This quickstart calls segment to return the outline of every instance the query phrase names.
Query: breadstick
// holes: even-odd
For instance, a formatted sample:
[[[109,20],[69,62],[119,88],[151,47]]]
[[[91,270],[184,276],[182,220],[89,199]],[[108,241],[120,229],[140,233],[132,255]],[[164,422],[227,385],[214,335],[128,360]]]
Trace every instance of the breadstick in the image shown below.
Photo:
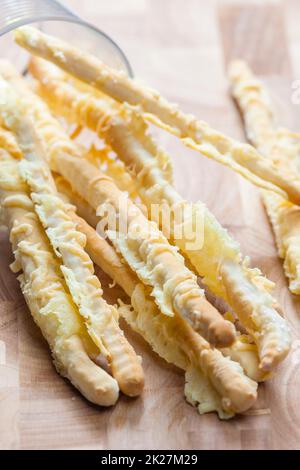
[[[235,60],[230,67],[230,77],[232,88],[232,93],[240,108],[243,115],[248,139],[270,160],[280,168],[289,167],[295,174],[299,173],[300,140],[298,135],[279,129],[275,125],[270,98],[264,86],[255,77],[245,63]],[[292,293],[300,295],[300,208],[281,197],[265,190],[262,194],[262,198],[274,230],[279,255],[284,261],[284,269],[289,282],[289,287]]]
[[[110,257],[109,252],[114,251],[110,245],[91,229],[85,221],[85,215],[86,211],[82,211],[80,205],[75,208],[80,217],[77,217],[78,225],[78,229],[86,235],[87,239],[87,244],[86,248],[93,261],[98,265],[128,293],[128,288],[125,284],[130,284],[130,277],[132,278],[131,285],[134,285],[134,280],[137,277],[127,274],[133,272],[121,262],[115,264],[116,258]],[[269,373],[259,368],[259,364],[256,346],[250,343],[247,338],[237,337],[235,343],[229,348],[222,349],[223,353],[231,358],[235,361],[240,363],[248,376],[256,381],[263,381],[270,377]],[[69,201],[76,206],[76,201],[78,197],[69,187],[66,194]],[[98,245],[101,243],[101,250]],[[108,260],[105,266],[105,259]],[[109,268],[113,265],[113,269]],[[96,227],[96,224],[91,227]],[[102,255],[105,251],[105,256]],[[99,221],[99,217],[96,219]]]
[[[177,311],[189,320],[195,329],[200,332],[210,343],[220,346],[229,346],[234,340],[234,330],[232,324],[224,319],[214,307],[206,301],[203,290],[198,287],[196,276],[184,265],[184,259],[178,254],[176,249],[170,245],[154,224],[149,222],[139,209],[127,198],[126,194],[121,192],[111,180],[88,162],[79,157],[79,150],[75,159],[76,144],[68,141],[68,137],[63,132],[58,123],[50,114],[45,104],[40,101],[38,97],[24,91],[24,85],[18,86],[19,79],[14,79],[15,74],[10,71],[5,74],[12,77],[12,82],[16,88],[22,92],[22,97],[27,104],[35,123],[38,134],[42,137],[47,149],[48,158],[52,168],[62,174],[76,192],[90,203],[94,209],[103,209],[109,204],[114,213],[125,221],[126,238],[111,232],[110,236],[130,266],[136,271],[143,282],[152,286],[152,293],[162,312],[168,315],[173,315],[173,310]],[[65,149],[72,144],[72,152],[67,153]]]
[[[97,233],[93,229],[96,225],[89,226],[85,219],[86,210],[82,211],[80,206],[76,206],[77,195],[73,192],[67,182],[63,182],[65,186],[69,186],[68,190],[65,194],[69,202],[75,205],[78,216],[74,215],[78,223],[77,228],[87,236],[87,251],[95,263],[113,279],[117,282],[129,296],[135,284],[137,278],[129,267],[121,261],[113,248]],[[251,338],[241,335],[236,338],[235,342],[231,347],[221,349],[222,353],[229,357],[233,360],[240,363],[247,376],[254,380],[259,382],[265,380],[270,377],[269,373],[262,370],[259,366],[259,360],[256,345],[252,343]],[[97,222],[101,219],[97,216]],[[92,209],[90,206],[89,211]]]
[[[194,329],[199,332],[213,344],[219,345],[231,344],[234,336],[232,326],[229,322],[224,321],[220,314],[206,300],[203,292],[198,286],[195,275],[185,267],[183,259],[174,248],[169,245],[166,239],[157,228],[156,224],[150,223],[142,213],[124,194],[120,192],[111,179],[97,170],[88,162],[67,155],[62,153],[57,160],[57,165],[60,172],[69,182],[74,190],[87,200],[92,207],[96,210],[109,204],[121,219],[127,221],[126,233],[123,237],[112,231],[108,232],[112,242],[142,281],[153,288],[152,293],[161,311],[167,315],[173,315],[173,309],[189,320]],[[80,176],[78,173],[80,167]]]
[[[208,157],[228,166],[262,188],[272,190],[289,198],[293,203],[300,203],[300,196],[299,179],[288,173],[283,174],[265,158],[249,145],[240,143],[214,130],[207,124],[190,115],[186,115],[160,96],[158,92],[152,90],[127,77],[125,74],[111,69],[93,56],[86,54],[56,38],[43,34],[39,30],[26,26],[15,31],[15,38],[17,43],[31,52],[54,63],[67,72],[110,96],[117,101],[139,106],[147,119],[180,137],[184,143]]]
[[[73,86],[69,84],[67,75],[51,63],[35,57],[32,57],[29,63],[29,69],[34,77],[38,79],[42,86],[36,87],[39,94],[51,107],[56,114],[63,114],[71,123],[76,117],[75,124],[79,121],[85,126],[87,122],[89,127],[97,132],[101,128],[110,132],[110,127],[109,123],[113,115],[118,115],[120,111],[120,106],[104,95],[98,99],[91,94],[91,90],[87,90],[77,93]],[[97,150],[93,145],[87,154],[88,160],[114,179],[120,189],[128,192],[132,200],[137,199],[138,189],[135,177],[131,176],[131,169],[126,170],[122,161],[116,160],[110,155],[109,148]],[[143,129],[140,129],[140,138],[142,138],[144,147],[152,154],[155,155],[155,162],[159,167],[167,181],[172,185],[173,179],[173,169],[171,160],[169,156],[163,149],[159,148],[148,133],[146,124],[144,122]],[[46,79],[51,75],[51,81]],[[52,95],[50,100],[49,92]],[[98,106],[101,112],[97,111]]]
[[[183,212],[184,221],[180,220],[180,224],[197,228],[197,216],[203,220],[204,228],[203,247],[190,249],[191,237],[185,238],[184,232],[181,237],[174,237],[177,227],[175,219],[170,235],[174,242],[190,260],[213,293],[221,297],[230,304],[243,324],[254,338],[259,348],[262,368],[266,370],[273,369],[275,365],[285,357],[289,349],[289,333],[284,321],[278,312],[276,304],[269,292],[269,283],[258,270],[252,271],[243,261],[239,246],[220,225],[214,217],[202,203],[188,204],[167,181],[155,157],[155,147],[150,150],[145,143],[145,123],[137,113],[123,106],[112,106],[109,100],[95,98],[90,92],[83,93],[67,82],[64,73],[40,59],[32,59],[29,69],[40,82],[43,95],[56,110],[68,118],[77,119],[81,125],[86,126],[104,137],[128,168],[132,169],[139,183],[140,193],[149,210],[150,218],[152,214],[151,205],[165,201],[171,209],[181,206],[189,211]],[[239,293],[243,301],[230,294],[231,290]]]
[[[219,351],[210,349],[209,344],[194,331],[186,321],[176,313],[171,317],[160,315],[158,308],[136,276],[127,265],[123,263],[121,259],[112,246],[81,218],[73,212],[73,216],[79,230],[87,236],[87,250],[94,262],[100,266],[106,273],[120,285],[131,299],[133,309],[127,306],[123,306],[120,311],[128,323],[145,338],[159,355],[168,361],[187,371],[193,368],[199,369],[199,373],[209,378],[211,385],[207,384],[208,396],[215,394],[209,389],[213,386],[221,397],[221,403],[224,411],[237,413],[247,410],[253,403],[256,396],[256,384],[245,376],[242,370],[236,363],[224,358]],[[255,366],[256,356],[252,354],[249,362],[254,370]]]
[[[63,262],[61,269],[73,299],[85,321],[89,334],[95,343],[106,356],[111,366],[113,374],[123,392],[131,396],[140,394],[143,387],[143,372],[139,360],[130,344],[126,340],[117,322],[117,311],[103,299],[100,281],[93,273],[93,264],[86,252],[84,251],[85,239],[81,233],[76,230],[76,226],[69,215],[65,203],[59,198],[49,169],[44,160],[43,149],[35,134],[33,127],[29,119],[24,118],[25,112],[21,104],[20,99],[8,83],[0,78],[0,113],[7,127],[14,131],[21,149],[25,157],[20,164],[22,176],[30,186],[31,194],[38,216],[46,230],[47,235],[56,254]]]
[[[139,141],[137,134],[122,123],[114,121],[109,135],[110,143],[121,158],[135,169],[137,178],[140,179],[143,189],[141,193],[148,207],[152,204],[158,204],[161,200],[166,201],[171,209],[175,209],[180,203],[186,210],[180,223],[188,227],[197,227],[197,218],[203,219],[203,244],[198,249],[195,242],[190,250],[189,246],[193,239],[184,236],[176,237],[176,220],[171,230],[171,236],[174,242],[189,259],[210,289],[214,294],[222,297],[233,309],[242,323],[253,337],[258,347],[261,360],[261,367],[266,371],[274,368],[288,353],[290,346],[290,338],[288,328],[282,317],[275,301],[269,293],[270,287],[269,281],[262,276],[259,270],[251,270],[248,266],[248,261],[243,260],[238,243],[224,230],[215,218],[201,202],[190,204],[183,200],[173,187],[169,185],[157,168],[151,168],[151,157],[145,150]],[[196,241],[197,233],[193,233]],[[238,295],[231,294],[237,291]]]
[[[64,178],[57,174],[53,174],[56,187],[60,194],[68,201],[75,206],[76,206],[77,210],[81,215],[92,227],[96,227],[99,221],[99,218],[91,207],[83,198],[73,191],[70,185]]]
[[[18,162],[4,150],[0,150],[0,201],[5,220],[10,232],[10,239],[16,260],[13,266],[14,271],[23,271],[18,277],[25,298],[32,315],[47,341],[51,349],[55,366],[58,372],[69,379],[73,384],[90,401],[99,405],[108,406],[115,404],[118,398],[118,384],[114,379],[91,360],[86,349],[87,343],[87,337],[84,324],[72,302],[70,294],[66,292],[59,262],[54,256],[48,241],[34,211],[34,207],[29,195],[28,188],[21,179],[18,168]],[[11,144],[9,140],[4,148],[9,148]],[[18,155],[22,154],[19,149]],[[9,139],[13,139],[12,134]]]

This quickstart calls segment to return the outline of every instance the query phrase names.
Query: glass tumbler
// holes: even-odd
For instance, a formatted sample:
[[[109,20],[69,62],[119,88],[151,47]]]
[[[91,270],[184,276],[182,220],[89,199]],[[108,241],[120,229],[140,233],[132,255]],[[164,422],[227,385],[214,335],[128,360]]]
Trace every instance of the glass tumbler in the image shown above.
[[[0,15],[0,54],[2,58],[8,59],[23,73],[26,69],[28,53],[14,43],[11,31],[16,28],[26,24],[32,24],[45,32],[56,36],[87,52],[91,53],[113,68],[124,71],[130,76],[132,76],[132,70],[128,60],[121,49],[109,36],[92,25],[83,20],[69,9],[56,0],[1,0]]]

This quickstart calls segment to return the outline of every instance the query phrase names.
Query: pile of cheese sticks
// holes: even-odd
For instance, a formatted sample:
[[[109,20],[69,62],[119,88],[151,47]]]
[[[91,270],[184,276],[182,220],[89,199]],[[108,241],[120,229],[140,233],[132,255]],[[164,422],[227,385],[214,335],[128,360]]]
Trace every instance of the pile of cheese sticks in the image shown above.
[[[15,32],[16,43],[32,52],[29,67],[31,80],[24,79],[9,63],[0,60],[0,200],[3,219],[9,230],[15,261],[11,267],[18,275],[22,291],[33,317],[49,344],[57,371],[69,379],[89,401],[104,406],[115,405],[120,391],[129,396],[142,394],[144,379],[141,361],[126,338],[119,324],[120,316],[147,341],[158,355],[185,372],[185,398],[202,413],[216,411],[222,419],[247,411],[256,402],[258,382],[267,380],[290,349],[290,333],[279,306],[272,294],[273,284],[241,254],[239,245],[219,223],[202,202],[192,203],[184,199],[173,186],[171,158],[157,144],[149,132],[148,121],[174,134],[185,144],[204,155],[230,167],[260,187],[275,230],[281,256],[285,257],[285,267],[293,292],[299,293],[299,253],[295,223],[291,228],[289,221],[299,219],[297,205],[300,201],[300,180],[295,169],[299,141],[298,136],[274,128],[265,93],[244,64],[235,63],[231,70],[233,93],[245,114],[248,136],[258,150],[223,135],[193,116],[185,114],[154,91],[111,69],[97,59],[31,27],[23,27]],[[99,279],[94,273],[94,263],[124,289],[129,299],[128,304],[111,305],[105,300]],[[87,128],[105,144],[103,148],[83,147],[76,138],[77,133]],[[229,311],[224,317],[206,298],[205,292],[198,284],[198,275],[207,289],[227,304]],[[172,220],[167,231],[160,213],[151,209],[162,204]],[[71,136],[61,122],[61,117],[76,126]],[[114,213],[114,225],[107,215]],[[287,164],[282,164],[286,149]],[[203,232],[199,243],[199,229]]]

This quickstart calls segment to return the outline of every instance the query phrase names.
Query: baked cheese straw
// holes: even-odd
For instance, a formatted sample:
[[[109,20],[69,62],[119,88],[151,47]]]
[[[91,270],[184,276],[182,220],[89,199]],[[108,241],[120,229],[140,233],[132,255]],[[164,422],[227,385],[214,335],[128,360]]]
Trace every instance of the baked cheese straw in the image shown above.
[[[1,126],[0,127],[0,148],[4,149],[12,156],[16,158],[22,158],[22,153],[13,134],[12,134]]]
[[[85,158],[102,171],[103,171],[109,176],[114,179],[119,189],[127,192],[129,197],[134,201],[138,201],[138,186],[136,181],[130,173],[126,170],[124,165],[122,161],[118,160],[115,155],[110,155],[113,153],[111,149],[97,149],[93,143],[85,154]]]
[[[87,83],[113,98],[117,101],[139,106],[147,119],[173,133],[182,139],[184,143],[208,157],[228,166],[262,188],[272,190],[288,198],[295,203],[300,203],[300,189],[299,180],[293,175],[283,174],[265,158],[249,145],[238,142],[214,130],[207,124],[197,119],[193,116],[184,114],[177,107],[161,97],[159,93],[148,88],[129,78],[125,74],[111,69],[93,56],[86,54],[56,38],[44,34],[32,27],[26,26],[15,31],[15,39],[17,43],[34,54],[50,61],[80,80]]]
[[[144,283],[152,287],[152,293],[162,313],[172,316],[174,310],[187,319],[195,330],[202,334],[210,343],[219,346],[231,345],[234,339],[234,330],[233,325],[223,319],[217,310],[206,300],[203,290],[199,288],[196,276],[184,265],[184,260],[175,247],[171,246],[163,235],[158,229],[156,224],[148,221],[139,208],[119,190],[111,179],[84,160],[61,153],[55,162],[59,171],[71,185],[74,190],[87,200],[92,207],[99,213],[109,206],[115,213],[117,219],[124,221],[124,233],[110,229],[107,233],[112,242],[130,266]]]
[[[85,91],[78,92],[71,83],[67,83],[71,78],[60,69],[49,62],[35,57],[32,57],[29,63],[29,70],[33,76],[37,79],[40,85],[37,90],[39,94],[48,104],[56,114],[63,114],[69,121],[77,123],[82,123],[81,128],[86,126],[98,133],[100,130],[106,137],[106,130],[109,136],[111,126],[109,123],[114,115],[118,116],[120,112],[120,106],[106,96],[93,96],[89,87]],[[133,199],[137,199],[138,189],[135,178],[131,175],[131,171],[126,171],[122,161],[114,159],[110,154],[109,148],[97,150],[93,145],[87,154],[88,160],[115,180],[119,188],[129,192],[129,196]],[[168,154],[162,149],[158,147],[156,143],[149,134],[146,123],[142,120],[140,120],[139,136],[142,141],[143,145],[155,158],[152,162],[157,165],[167,181],[171,184],[173,183],[173,168],[171,160]],[[80,83],[76,81],[77,85]]]
[[[61,258],[63,262],[61,269],[73,299],[85,321],[89,334],[95,343],[105,355],[110,365],[114,376],[123,392],[130,396],[135,396],[141,393],[144,381],[143,374],[139,359],[131,346],[127,341],[117,322],[118,313],[114,307],[107,304],[102,295],[100,280],[94,275],[92,262],[84,249],[85,243],[85,237],[76,230],[76,226],[69,215],[66,204],[59,198],[49,169],[44,160],[43,149],[33,130],[33,126],[29,120],[23,117],[25,113],[19,98],[5,80],[0,79],[0,114],[6,125],[16,134],[19,145],[25,158],[20,164],[21,174],[30,187],[32,199],[38,216],[46,230],[46,233],[57,256]]]
[[[124,305],[120,310],[125,319],[134,330],[140,333],[159,355],[170,362],[189,372],[185,377],[189,388],[190,375],[195,376],[197,372],[203,375],[202,380],[205,386],[207,397],[198,399],[200,410],[210,411],[211,407],[217,407],[214,403],[216,391],[221,398],[222,409],[227,413],[240,413],[251,407],[256,398],[256,390],[257,384],[246,376],[240,366],[222,355],[219,351],[210,348],[208,343],[192,329],[188,322],[176,313],[171,317],[161,315],[154,301],[150,298],[149,291],[139,281],[137,277],[128,266],[122,260],[113,247],[103,238],[83,219],[73,213],[74,220],[77,224],[78,229],[87,236],[87,250],[94,262],[116,282],[121,286],[130,298],[134,309]],[[253,353],[250,360],[258,366],[257,357]],[[242,359],[249,360],[249,356],[245,357],[241,354]],[[194,390],[194,394],[200,394]],[[220,409],[216,409],[220,414]],[[210,407],[207,408],[210,401]]]
[[[258,347],[261,363],[261,368],[266,371],[273,369],[288,353],[290,346],[290,338],[288,329],[285,321],[281,315],[277,304],[270,293],[271,283],[263,277],[258,269],[250,269],[248,265],[249,259],[243,260],[239,245],[222,227],[201,201],[195,204],[187,203],[164,178],[157,168],[151,167],[151,156],[145,150],[139,141],[135,126],[133,132],[122,123],[115,121],[112,125],[109,142],[123,161],[134,168],[143,188],[141,194],[151,212],[151,205],[165,201],[174,213],[178,207],[182,206],[182,217],[177,224],[176,217],[171,228],[171,239],[189,259],[212,292],[221,297],[231,306],[241,322],[254,339]],[[197,228],[202,220],[203,230],[202,245],[197,240]],[[177,238],[178,228],[183,225],[185,229]],[[190,235],[194,230],[194,239]]]
[[[128,274],[131,270],[127,268],[127,276],[123,274],[126,270],[124,263],[119,264],[115,266],[113,258],[108,257],[108,251],[111,250],[111,247],[105,250],[106,242],[100,237],[98,233],[94,232],[86,221],[86,214],[89,213],[91,208],[87,209],[82,203],[75,208],[80,217],[77,218],[78,223],[77,228],[87,236],[87,244],[86,249],[94,262],[99,266],[112,278],[128,293],[128,287],[122,283],[124,279],[128,284],[130,276]],[[269,376],[268,372],[264,371],[259,367],[259,363],[256,345],[251,342],[245,335],[237,336],[235,343],[230,347],[221,349],[222,352],[233,360],[240,363],[246,373],[246,375],[256,381],[261,381],[266,380]],[[62,177],[61,179],[64,183],[60,185],[60,189],[67,198],[69,202],[76,206],[76,201],[81,198],[72,191],[71,187]],[[97,224],[90,224],[95,229],[100,218],[96,216]],[[134,285],[135,276],[131,275],[131,285]],[[118,275],[114,269],[120,266],[120,274]],[[104,250],[107,256],[104,260],[103,254]],[[101,243],[102,250],[99,247],[99,243]],[[113,269],[109,268],[112,264]],[[104,262],[107,257],[107,263]]]
[[[98,128],[105,129],[106,123],[111,121],[112,115],[118,115],[120,112],[120,104],[116,102],[108,96],[99,92],[75,79],[52,63],[34,56],[31,56],[28,66],[29,70],[42,86],[40,90],[42,97],[46,102],[50,101],[47,91],[51,91],[55,95],[52,106],[56,112],[55,103],[57,103],[57,113],[61,112],[64,106],[63,113],[69,120],[73,121],[78,125],[78,121],[82,122],[82,128],[87,127],[91,128],[97,123]],[[144,120],[142,120],[144,126],[140,126],[140,138],[144,146],[148,152],[155,156],[156,164],[164,175],[164,178],[171,184],[173,184],[173,165],[171,157],[167,154],[163,148],[159,147],[148,131],[148,127]],[[82,93],[74,94],[74,88]],[[78,116],[75,122],[74,119],[74,115]],[[68,105],[72,103],[72,110]],[[96,133],[99,129],[95,128]],[[89,124],[86,123],[89,118]]]
[[[62,174],[76,192],[90,203],[95,210],[104,210],[108,204],[119,218],[125,221],[126,232],[118,234],[111,233],[110,236],[122,252],[124,258],[138,274],[142,281],[152,286],[152,294],[155,298],[162,312],[168,315],[173,315],[173,310],[177,311],[189,320],[195,329],[200,332],[212,344],[225,347],[233,343],[235,336],[233,324],[224,320],[217,310],[206,300],[203,290],[199,288],[196,276],[185,266],[183,257],[168,242],[158,229],[156,224],[151,223],[127,196],[116,187],[112,180],[98,170],[91,164],[80,157],[80,152],[75,143],[70,140],[58,123],[50,113],[46,105],[35,95],[27,90],[24,83],[11,68],[1,66],[0,70],[21,94],[23,100],[33,118],[37,132],[45,144],[49,161],[52,169]]]
[[[239,106],[243,115],[248,139],[265,155],[280,168],[289,167],[295,174],[299,173],[300,136],[286,130],[277,128],[274,118],[270,98],[264,86],[252,73],[246,64],[241,61],[234,61],[230,67],[229,74],[232,87],[232,94]],[[300,208],[281,197],[271,192],[263,191],[262,197],[274,231],[279,255],[284,261],[284,269],[289,282],[289,287],[292,293],[300,295]]]
[[[118,385],[116,380],[94,363],[89,356],[88,339],[85,327],[72,301],[70,294],[65,291],[63,275],[61,274],[59,261],[55,258],[43,229],[39,222],[29,195],[28,189],[20,177],[17,161],[8,153],[0,149],[0,202],[5,221],[10,231],[10,239],[15,258],[12,268],[15,272],[23,271],[18,277],[24,297],[35,321],[49,344],[57,371],[63,376],[69,379],[73,384],[89,401],[102,406],[114,405],[118,398]],[[7,141],[7,148],[11,149],[11,142]]]
[[[84,219],[93,227],[96,227],[100,219],[96,214],[95,211],[83,198],[73,191],[69,183],[62,177],[58,174],[53,174],[54,179],[56,187],[60,195],[64,198],[66,202],[70,202],[77,208],[77,212],[81,214]]]
[[[125,266],[123,261],[116,263],[116,253],[114,249],[97,233],[92,228],[96,228],[100,218],[95,215],[95,211],[87,203],[83,204],[81,200],[79,206],[76,202],[82,198],[73,191],[71,187],[63,177],[57,177],[60,179],[59,188],[70,203],[76,207],[76,211],[79,216],[76,219],[78,223],[77,228],[85,234],[87,239],[86,250],[94,262],[113,279],[128,293],[129,288],[126,285],[130,283],[131,276],[131,286],[133,286],[137,279],[130,268]],[[231,347],[223,348],[222,352],[233,360],[240,363],[244,370],[247,376],[256,381],[264,381],[269,375],[260,369],[256,344],[249,342],[249,338],[244,335],[239,335]],[[92,209],[96,218],[96,223],[87,223],[86,215],[90,213]],[[109,251],[115,254],[109,257]],[[112,264],[113,269],[109,268]],[[107,244],[109,248],[105,248]],[[116,273],[115,269],[119,274]]]
[[[97,99],[91,94],[81,92],[63,79],[64,74],[52,65],[36,58],[31,61],[30,70],[40,82],[44,97],[48,97],[50,106],[54,103],[54,109],[68,118],[79,122],[97,132],[108,141],[112,148],[137,177],[140,193],[149,210],[150,218],[153,214],[151,208],[153,204],[160,205],[162,201],[168,204],[171,210],[181,209],[183,221],[180,217],[176,226],[176,217],[171,225],[171,238],[193,264],[212,292],[226,300],[237,314],[240,320],[254,338],[259,348],[262,369],[268,371],[286,356],[289,349],[289,334],[284,321],[278,312],[276,303],[270,294],[270,282],[264,278],[258,270],[250,269],[247,265],[248,260],[243,261],[239,246],[220,225],[214,217],[202,203],[192,204],[187,203],[167,180],[155,158],[155,147],[150,149],[144,145],[146,132],[144,120],[135,111],[125,106],[112,106],[110,101]],[[198,218],[204,225],[204,234],[201,238],[202,246],[183,232],[179,238],[175,236],[179,227],[191,228],[190,232],[199,228]],[[239,293],[239,297],[231,295],[232,290]],[[163,222],[165,218],[157,217],[156,222]]]

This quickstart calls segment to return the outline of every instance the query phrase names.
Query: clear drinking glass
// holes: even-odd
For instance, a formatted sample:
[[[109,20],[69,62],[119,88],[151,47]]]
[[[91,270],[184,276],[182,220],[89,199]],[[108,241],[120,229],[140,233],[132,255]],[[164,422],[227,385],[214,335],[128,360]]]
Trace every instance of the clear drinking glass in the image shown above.
[[[26,24],[32,24],[45,32],[56,36],[96,56],[108,65],[116,69],[125,71],[129,76],[133,75],[129,62],[121,48],[107,35],[92,25],[84,21],[69,9],[56,0],[1,0],[0,11],[0,57],[10,59],[18,69],[23,72],[26,68],[28,54],[14,43],[11,31],[16,28]]]

